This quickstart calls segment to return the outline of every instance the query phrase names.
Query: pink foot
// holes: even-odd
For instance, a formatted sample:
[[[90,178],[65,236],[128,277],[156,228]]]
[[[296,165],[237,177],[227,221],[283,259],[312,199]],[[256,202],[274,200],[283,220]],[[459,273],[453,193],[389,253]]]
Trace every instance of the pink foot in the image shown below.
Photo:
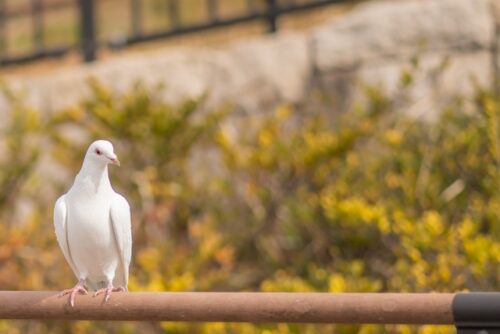
[[[74,307],[76,294],[78,293],[86,295],[88,293],[86,288],[84,284],[85,280],[81,279],[73,288],[67,289],[63,291],[59,294],[59,298],[67,294],[70,294],[70,303],[71,307]]]
[[[104,302],[105,304],[108,301],[112,292],[121,292],[125,291],[125,289],[121,287],[116,288],[114,287],[113,286],[110,282],[106,288],[102,288],[96,291],[93,296],[95,297],[99,295],[100,294],[105,293]]]

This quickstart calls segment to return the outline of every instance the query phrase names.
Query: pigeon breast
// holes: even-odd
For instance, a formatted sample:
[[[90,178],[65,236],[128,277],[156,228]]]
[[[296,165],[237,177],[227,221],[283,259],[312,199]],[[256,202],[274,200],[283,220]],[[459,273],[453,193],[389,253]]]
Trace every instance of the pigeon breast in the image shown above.
[[[68,224],[67,228],[69,249],[75,265],[82,276],[86,277],[91,281],[97,282],[112,279],[117,268],[119,257],[118,251],[116,247],[111,223],[110,222],[110,204],[109,196],[101,194],[90,197],[76,193],[68,192]]]

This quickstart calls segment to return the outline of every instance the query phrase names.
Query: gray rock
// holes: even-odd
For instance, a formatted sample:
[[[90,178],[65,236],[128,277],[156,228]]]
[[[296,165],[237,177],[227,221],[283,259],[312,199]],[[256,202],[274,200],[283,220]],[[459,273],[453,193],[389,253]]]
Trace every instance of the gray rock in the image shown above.
[[[357,80],[372,86],[382,87],[388,95],[393,97],[402,92],[401,78],[403,73],[409,73],[412,77],[412,83],[408,89],[407,94],[411,97],[407,104],[402,106],[401,110],[413,117],[421,117],[432,121],[440,112],[457,98],[471,96],[474,92],[475,83],[485,87],[491,83],[492,75],[491,54],[485,51],[477,52],[459,53],[452,56],[448,53],[437,53],[425,54],[419,57],[417,69],[412,69],[413,65],[408,61],[378,63],[361,67],[356,74]],[[359,92],[353,92],[353,99],[360,95]]]
[[[394,1],[370,2],[338,20],[316,30],[312,35],[316,68],[321,72],[339,69],[353,68],[381,58],[391,59],[411,56],[416,53],[448,50],[453,49],[464,50],[489,49],[494,39],[494,21],[490,0],[413,0],[411,1]]]
[[[46,110],[57,110],[70,106],[89,94],[87,80],[92,76],[116,92],[124,92],[130,89],[134,83],[140,81],[147,85],[156,85],[161,83],[165,85],[165,99],[174,103],[186,98],[198,97],[205,93],[209,93],[209,102],[213,105],[224,103],[230,103],[247,110],[257,110],[268,104],[284,100],[292,102],[298,101],[301,97],[310,74],[310,62],[305,36],[300,34],[280,34],[275,36],[271,36],[242,41],[220,50],[192,49],[161,50],[147,54],[131,55],[117,58],[37,77],[15,77],[6,81],[15,89],[21,90],[30,104]]]

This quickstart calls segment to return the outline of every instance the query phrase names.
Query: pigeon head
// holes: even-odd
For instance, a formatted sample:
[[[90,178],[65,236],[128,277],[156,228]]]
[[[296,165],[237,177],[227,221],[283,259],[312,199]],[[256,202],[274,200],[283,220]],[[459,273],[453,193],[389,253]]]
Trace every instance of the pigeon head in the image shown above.
[[[119,166],[120,164],[119,160],[114,152],[112,143],[108,141],[104,140],[97,140],[91,144],[87,151],[86,155],[86,159],[88,159],[96,163],[105,165],[111,163]]]

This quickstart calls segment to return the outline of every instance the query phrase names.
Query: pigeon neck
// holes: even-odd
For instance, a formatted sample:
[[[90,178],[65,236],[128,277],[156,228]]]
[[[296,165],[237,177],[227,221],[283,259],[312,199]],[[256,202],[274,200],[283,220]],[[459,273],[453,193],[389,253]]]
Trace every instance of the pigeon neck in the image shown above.
[[[106,164],[103,165],[88,161],[89,160],[85,159],[81,169],[76,179],[77,182],[82,183],[80,182],[86,183],[90,182],[97,192],[101,189],[111,188],[108,173],[108,168]]]

